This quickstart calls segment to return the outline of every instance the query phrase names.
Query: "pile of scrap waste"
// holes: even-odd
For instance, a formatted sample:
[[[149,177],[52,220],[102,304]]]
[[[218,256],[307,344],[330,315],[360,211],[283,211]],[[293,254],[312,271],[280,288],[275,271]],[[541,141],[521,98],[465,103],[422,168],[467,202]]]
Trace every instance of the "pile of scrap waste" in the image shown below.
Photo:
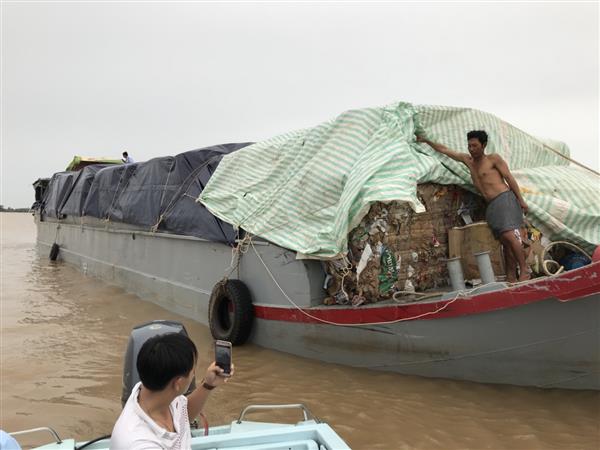
[[[466,151],[466,135],[469,130],[485,129],[489,137],[486,154],[499,153],[508,164],[529,207],[526,223],[521,232],[533,276],[547,276],[589,263],[591,254],[600,242],[600,204],[597,200],[600,177],[597,172],[579,165],[570,159],[568,146],[560,142],[537,138],[488,113],[468,108],[416,105],[400,102],[383,107],[352,110],[315,127],[287,133],[247,147],[225,157],[198,199],[215,216],[251,234],[297,252],[297,258],[321,259],[326,273],[324,303],[358,305],[387,299],[412,298],[409,294],[449,288],[447,260],[458,257],[467,286],[482,283],[474,254],[488,252],[495,280],[504,280],[505,271],[501,247],[484,221],[485,205],[472,184],[469,172],[465,166],[416,141],[415,134],[421,135],[459,151]]]
[[[326,304],[356,304],[390,298],[396,292],[414,293],[445,285],[448,277],[445,261],[448,257],[449,245],[447,230],[464,225],[464,220],[481,220],[484,214],[485,207],[480,197],[455,185],[444,185],[428,183],[417,186],[417,196],[426,209],[421,213],[415,213],[408,203],[394,201],[387,203],[375,202],[358,226],[350,232],[347,265],[344,260],[332,260],[324,262],[328,276]]]
[[[417,186],[418,196],[426,211],[417,214],[405,203],[395,201],[387,203],[376,202],[358,226],[350,232],[347,258],[324,261],[327,276],[325,304],[351,304],[355,306],[393,298],[398,301],[412,301],[420,299],[412,295],[418,292],[432,292],[450,285],[447,263],[448,258],[460,258],[463,272],[468,286],[478,286],[481,282],[475,253],[488,250],[496,280],[505,279],[504,257],[500,242],[495,239],[485,221],[485,203],[480,196],[454,185],[442,185],[429,183]],[[544,247],[541,243],[543,236],[533,225],[525,223],[521,230],[527,262],[533,277],[544,276],[541,260]]]

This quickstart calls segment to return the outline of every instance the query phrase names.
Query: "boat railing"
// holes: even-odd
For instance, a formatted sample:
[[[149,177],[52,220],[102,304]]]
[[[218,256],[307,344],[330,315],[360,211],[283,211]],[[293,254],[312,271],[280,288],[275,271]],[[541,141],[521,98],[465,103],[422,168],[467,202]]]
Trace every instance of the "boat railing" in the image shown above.
[[[246,406],[241,412],[239,417],[237,421],[238,424],[241,424],[245,416],[248,412],[260,410],[270,410],[293,409],[298,409],[302,410],[304,421],[310,420],[314,420],[315,422],[320,423],[319,419],[303,404],[289,404],[267,405],[262,405],[258,404]]]
[[[37,427],[39,428],[35,428],[24,430],[8,433],[9,435],[13,437],[42,431],[46,431],[52,434],[53,438],[55,439],[57,444],[62,444],[62,441],[58,434],[55,430],[50,427]]]

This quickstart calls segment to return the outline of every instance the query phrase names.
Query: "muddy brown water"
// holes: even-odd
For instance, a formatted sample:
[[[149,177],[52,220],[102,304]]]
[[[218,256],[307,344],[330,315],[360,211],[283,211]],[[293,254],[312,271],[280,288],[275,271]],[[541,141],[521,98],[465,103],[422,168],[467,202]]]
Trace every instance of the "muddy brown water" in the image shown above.
[[[600,393],[589,391],[550,390],[428,379],[327,364],[261,348],[253,345],[233,348],[236,373],[231,382],[211,395],[205,411],[211,424],[224,424],[234,419],[244,405],[255,403],[304,403],[320,418],[328,422],[353,449],[600,449]],[[35,225],[30,214],[1,213],[1,319],[0,428],[9,431],[51,425],[62,436],[83,440],[109,433],[119,413],[123,357],[129,333],[134,326],[157,318],[181,321],[200,350],[198,372],[210,362],[213,340],[207,327],[167,311],[124,290],[84,275],[69,265],[49,262],[47,254],[38,254],[35,245]],[[299,417],[287,415],[253,416],[258,419],[293,420]],[[25,446],[47,442],[45,434],[22,441]]]

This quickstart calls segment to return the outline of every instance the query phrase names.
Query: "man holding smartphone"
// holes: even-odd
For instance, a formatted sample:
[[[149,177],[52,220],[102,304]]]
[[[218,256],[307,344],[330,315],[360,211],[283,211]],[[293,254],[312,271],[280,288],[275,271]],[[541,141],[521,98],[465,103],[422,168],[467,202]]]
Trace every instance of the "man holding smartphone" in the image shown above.
[[[190,418],[195,419],[200,413],[213,389],[225,383],[234,372],[232,363],[230,374],[225,374],[223,369],[214,362],[208,367],[201,385],[187,397],[185,395],[195,377],[195,367],[197,360],[197,350],[193,342],[186,336],[176,333],[168,333],[151,337],[142,346],[137,358],[137,367],[141,382],[136,384],[114,427],[110,444],[110,450],[134,450],[167,449],[186,450],[191,448]]]

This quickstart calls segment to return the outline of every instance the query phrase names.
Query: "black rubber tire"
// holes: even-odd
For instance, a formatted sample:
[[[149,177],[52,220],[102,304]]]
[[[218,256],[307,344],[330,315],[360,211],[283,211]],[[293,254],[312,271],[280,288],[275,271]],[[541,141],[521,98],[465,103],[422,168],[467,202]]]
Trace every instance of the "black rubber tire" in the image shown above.
[[[246,285],[241,280],[226,280],[228,281],[218,283],[212,290],[209,306],[209,325],[213,339],[229,341],[234,345],[242,345],[248,338],[252,329],[254,314],[251,295]]]
[[[49,258],[51,261],[55,261],[57,259],[59,252],[60,248],[58,244],[56,243],[54,243],[51,248],[49,256]]]

